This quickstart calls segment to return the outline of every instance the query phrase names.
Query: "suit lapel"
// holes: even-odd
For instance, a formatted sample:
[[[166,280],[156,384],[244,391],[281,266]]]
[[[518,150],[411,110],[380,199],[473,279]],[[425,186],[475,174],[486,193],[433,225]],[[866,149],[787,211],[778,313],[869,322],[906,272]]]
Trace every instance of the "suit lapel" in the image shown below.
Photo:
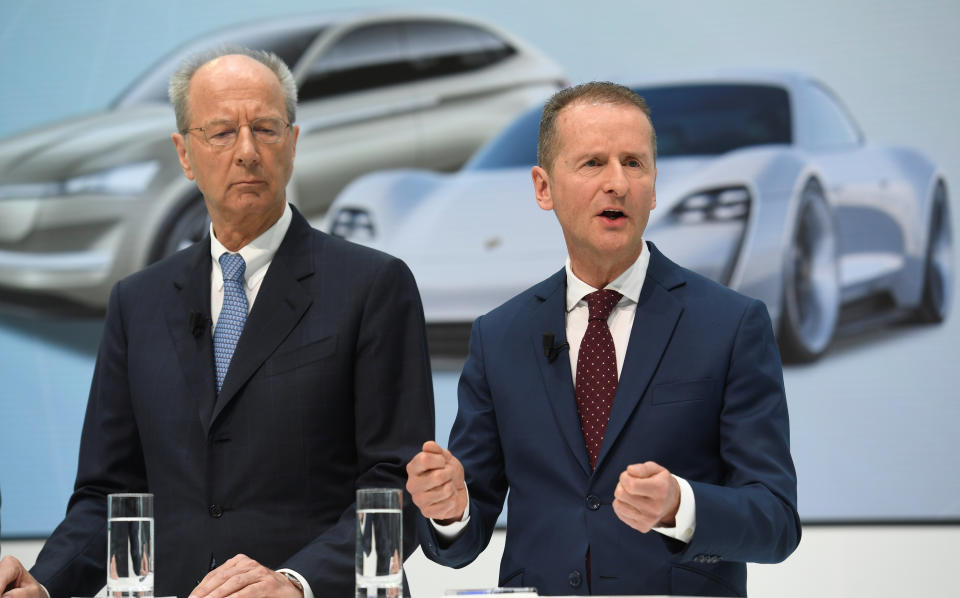
[[[309,225],[294,208],[293,218],[288,231],[269,267],[237,345],[221,390],[213,409],[211,423],[236,396],[238,392],[297,324],[312,302],[312,297],[299,282],[314,272],[312,259],[314,254]]]
[[[554,334],[554,346],[566,344],[566,329],[565,270],[562,270],[541,284],[536,295],[539,304],[535,306],[531,320],[529,333],[534,357],[539,367],[548,400],[553,411],[558,426],[574,457],[587,476],[592,475],[578,415],[568,353],[562,350],[552,364],[544,354],[543,341],[543,334]]]
[[[646,276],[639,299],[622,370],[610,417],[597,463],[599,468],[639,403],[656,371],[672,336],[683,310],[683,305],[669,292],[684,283],[679,267],[668,260],[650,243],[651,256]]]
[[[210,273],[211,265],[209,235],[189,249],[183,270],[173,281],[174,290],[180,300],[166,302],[166,321],[187,383],[188,391],[196,400],[199,417],[205,429],[208,427],[216,395],[215,387],[211,328],[210,323]],[[194,318],[202,319],[200,334],[194,335]]]

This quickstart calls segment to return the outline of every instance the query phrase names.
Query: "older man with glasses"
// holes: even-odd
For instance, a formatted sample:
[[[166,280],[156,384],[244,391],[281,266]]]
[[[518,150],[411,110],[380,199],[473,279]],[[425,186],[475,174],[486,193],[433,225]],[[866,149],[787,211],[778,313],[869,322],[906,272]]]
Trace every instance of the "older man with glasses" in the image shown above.
[[[105,583],[106,495],[112,492],[152,492],[155,496],[156,542],[155,594],[186,597],[347,595],[354,591],[355,489],[362,487],[404,487],[404,465],[433,434],[432,385],[420,297],[408,268],[395,258],[330,237],[311,228],[286,199],[299,130],[295,124],[296,90],[290,70],[273,54],[233,48],[187,59],[170,80],[178,131],[172,137],[184,172],[201,190],[211,221],[210,237],[122,281],[113,289],[84,424],[76,485],[65,519],[47,542],[30,574],[10,556],[0,563],[0,591],[17,598],[92,594]],[[414,551],[413,512],[407,508],[405,554]]]

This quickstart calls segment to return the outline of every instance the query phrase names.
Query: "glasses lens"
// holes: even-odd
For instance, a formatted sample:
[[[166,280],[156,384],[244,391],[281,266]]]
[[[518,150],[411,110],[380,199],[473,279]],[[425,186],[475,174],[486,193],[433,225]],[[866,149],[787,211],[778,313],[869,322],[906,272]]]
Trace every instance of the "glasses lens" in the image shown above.
[[[236,124],[228,121],[215,121],[203,127],[203,131],[209,143],[216,145],[231,145],[237,139],[238,128]]]
[[[261,118],[253,121],[250,126],[255,138],[259,141],[265,143],[276,143],[281,140],[286,129],[286,124],[278,119],[268,118]]]

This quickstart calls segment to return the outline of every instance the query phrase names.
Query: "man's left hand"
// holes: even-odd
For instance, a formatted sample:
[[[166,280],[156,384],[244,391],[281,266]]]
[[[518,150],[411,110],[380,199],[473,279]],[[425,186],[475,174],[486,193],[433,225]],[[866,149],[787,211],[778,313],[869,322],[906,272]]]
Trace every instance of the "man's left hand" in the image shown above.
[[[278,597],[302,598],[303,591],[284,575],[261,565],[256,561],[241,554],[230,559],[206,575],[200,584],[190,593],[190,598],[218,598],[235,597],[239,598]]]
[[[614,493],[613,510],[624,523],[641,532],[645,533],[658,526],[671,527],[675,525],[675,518],[680,502],[680,488],[676,480],[667,469],[652,461],[629,465],[621,475]]]

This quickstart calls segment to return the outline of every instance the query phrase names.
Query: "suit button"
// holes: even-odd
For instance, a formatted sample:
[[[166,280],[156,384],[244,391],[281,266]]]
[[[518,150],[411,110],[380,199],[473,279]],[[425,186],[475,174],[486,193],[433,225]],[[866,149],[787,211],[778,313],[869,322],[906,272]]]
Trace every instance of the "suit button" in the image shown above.
[[[210,516],[214,518],[220,518],[223,513],[222,507],[220,505],[214,504],[209,506],[208,511]]]
[[[599,509],[601,505],[601,501],[597,496],[593,495],[588,495],[586,498],[586,504],[589,509],[595,511]]]
[[[582,582],[582,576],[580,572],[575,570],[570,573],[568,577],[568,582],[571,587],[576,588],[580,586]]]

